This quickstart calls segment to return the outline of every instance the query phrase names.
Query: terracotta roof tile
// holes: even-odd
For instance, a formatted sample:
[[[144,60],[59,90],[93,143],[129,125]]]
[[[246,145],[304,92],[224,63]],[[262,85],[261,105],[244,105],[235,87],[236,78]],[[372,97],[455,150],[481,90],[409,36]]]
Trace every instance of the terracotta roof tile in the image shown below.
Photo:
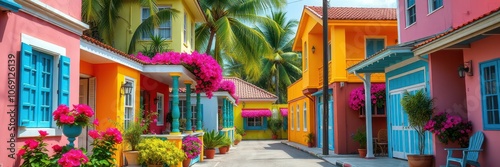
[[[423,42],[416,45],[415,45],[413,49],[415,49],[422,46],[427,44],[438,39],[443,37],[466,26],[471,24],[488,16],[496,12],[498,12],[500,11],[500,7],[498,8],[493,10],[480,16],[465,23],[450,30],[436,36],[437,37],[431,38]]]
[[[369,8],[347,7],[330,7],[328,10],[328,19],[335,20],[397,20],[396,8]],[[322,19],[323,13],[323,7],[317,6],[305,6],[305,8],[309,10]]]
[[[240,100],[251,99],[273,99],[277,100],[277,96],[254,85],[239,78],[235,77],[225,77],[224,76],[223,81],[231,81],[235,84],[236,90],[236,96],[238,96]]]
[[[149,64],[132,56],[108,45],[101,42],[95,39],[88,36],[82,35],[81,38],[96,45],[106,49],[117,54],[134,61],[138,62],[142,64]]]

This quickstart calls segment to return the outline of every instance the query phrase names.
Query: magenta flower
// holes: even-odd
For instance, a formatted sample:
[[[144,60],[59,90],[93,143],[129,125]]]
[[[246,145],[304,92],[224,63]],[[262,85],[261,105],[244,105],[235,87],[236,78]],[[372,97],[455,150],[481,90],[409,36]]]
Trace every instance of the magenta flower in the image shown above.
[[[188,158],[191,159],[196,158],[201,152],[201,147],[202,145],[200,139],[194,136],[188,136],[184,138],[182,142],[182,148]]]
[[[54,151],[55,152],[57,153],[62,151],[62,147],[61,146],[56,144],[57,145],[53,145],[52,148]]]
[[[80,150],[73,149],[69,151],[61,156],[61,158],[57,161],[59,165],[60,165],[63,167],[75,167],[83,165],[81,164],[86,164],[89,160],[86,156],[86,155]]]
[[[38,131],[41,137],[44,137],[48,135],[48,133],[46,131],[40,130]]]
[[[472,130],[472,123],[469,121],[463,121],[461,117],[457,116],[454,116],[444,112],[440,112],[431,118],[427,123],[424,128],[424,130],[428,130],[436,135],[440,142],[446,144],[449,142],[457,142],[463,147],[468,147],[469,135]]]
[[[86,105],[82,104],[77,104],[79,105],[73,105],[74,108],[71,110],[65,105],[61,105],[53,112],[54,120],[55,120],[57,125],[59,126],[66,125],[76,125],[85,126],[89,124],[90,116],[91,118],[94,114],[94,113],[90,107]]]
[[[99,126],[99,122],[97,118],[93,121],[93,125],[98,126]]]
[[[17,154],[19,156],[23,156],[26,152],[26,150],[24,149],[20,149]]]

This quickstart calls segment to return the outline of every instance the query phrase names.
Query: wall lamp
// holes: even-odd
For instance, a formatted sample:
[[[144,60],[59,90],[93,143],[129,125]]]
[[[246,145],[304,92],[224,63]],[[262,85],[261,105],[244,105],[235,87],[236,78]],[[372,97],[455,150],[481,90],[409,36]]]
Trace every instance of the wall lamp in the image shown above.
[[[157,97],[153,99],[155,105],[157,105],[159,100]]]
[[[123,85],[122,83],[121,90],[120,94],[123,95],[130,95],[132,91],[133,87],[132,83],[130,82],[125,82]]]
[[[311,50],[313,54],[314,54],[316,50],[315,45],[314,47],[313,45]]]
[[[466,76],[464,75],[473,76],[472,67],[472,60],[468,61],[463,63],[465,64],[459,66],[458,69],[458,74],[460,78],[464,78]]]

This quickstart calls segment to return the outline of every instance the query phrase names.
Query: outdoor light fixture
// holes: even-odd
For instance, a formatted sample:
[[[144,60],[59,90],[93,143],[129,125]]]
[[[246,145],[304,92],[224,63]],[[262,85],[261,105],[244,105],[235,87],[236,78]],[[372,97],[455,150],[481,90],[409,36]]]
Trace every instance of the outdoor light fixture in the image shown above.
[[[133,86],[131,82],[125,82],[123,85],[122,83],[121,90],[120,94],[123,95],[130,95],[132,91]]]
[[[460,78],[464,78],[467,73],[468,76],[472,76],[473,75],[472,68],[472,60],[469,61],[465,62],[464,63],[464,64],[458,67],[458,74]]]
[[[311,50],[314,55],[316,49],[315,46],[314,47],[313,45]]]
[[[158,104],[159,99],[157,97],[153,100],[155,105]]]

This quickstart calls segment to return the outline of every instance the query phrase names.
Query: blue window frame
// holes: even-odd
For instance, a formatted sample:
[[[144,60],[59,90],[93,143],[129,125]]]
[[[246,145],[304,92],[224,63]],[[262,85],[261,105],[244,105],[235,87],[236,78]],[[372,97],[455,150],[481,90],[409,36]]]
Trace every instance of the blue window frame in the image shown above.
[[[443,0],[429,0],[428,4],[429,6],[429,13],[433,12],[434,11],[443,6]]]
[[[54,87],[54,73],[56,70],[54,66],[54,56],[34,50],[29,44],[22,43],[21,50],[21,55],[20,62],[21,66],[19,74],[19,98],[18,102],[19,108],[19,126],[30,127],[35,127],[46,128],[51,127],[53,106],[53,100],[56,94],[53,93]],[[64,56],[60,56],[59,61],[58,82],[59,88],[57,91],[58,104],[64,104],[68,105],[69,101],[69,84],[70,86],[69,73],[70,59]]]
[[[266,130],[267,128],[267,119],[264,117],[255,117],[253,118],[245,118],[244,121],[244,129],[247,130]]]
[[[500,130],[500,115],[499,106],[500,100],[499,96],[500,96],[499,90],[500,86],[499,80],[500,74],[498,69],[500,62],[500,60],[496,60],[492,61],[485,62],[480,64],[480,75],[481,91],[481,95],[483,122],[483,128],[486,130]]]
[[[367,38],[366,41],[366,48],[365,52],[366,54],[366,58],[370,57],[371,56],[381,50],[384,49],[385,45],[385,41],[384,39],[374,38]]]
[[[409,26],[416,22],[416,9],[415,0],[406,0],[406,25]]]

